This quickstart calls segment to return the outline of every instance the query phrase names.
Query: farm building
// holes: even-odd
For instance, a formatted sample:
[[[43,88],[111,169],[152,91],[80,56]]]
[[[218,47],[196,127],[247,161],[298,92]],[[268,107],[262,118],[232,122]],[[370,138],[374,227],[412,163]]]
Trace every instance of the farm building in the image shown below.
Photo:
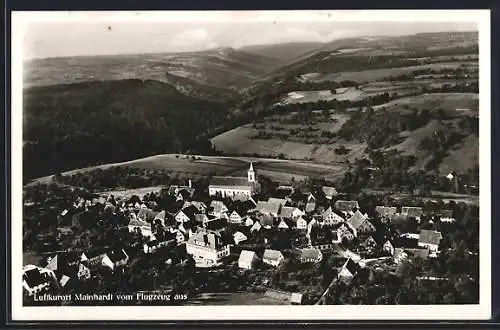
[[[244,269],[252,269],[257,259],[257,257],[254,251],[242,250],[240,254],[240,256],[238,260],[238,264],[239,268]]]

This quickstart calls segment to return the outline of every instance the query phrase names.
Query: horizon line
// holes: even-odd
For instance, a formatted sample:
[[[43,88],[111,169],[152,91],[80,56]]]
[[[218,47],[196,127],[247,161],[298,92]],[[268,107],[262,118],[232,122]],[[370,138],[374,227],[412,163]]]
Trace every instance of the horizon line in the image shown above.
[[[124,52],[118,53],[88,54],[84,54],[60,56],[36,57],[24,58],[22,62],[26,62],[40,60],[63,59],[70,58],[97,57],[120,56],[130,56],[149,55],[172,54],[172,55],[200,53],[215,50],[229,49],[236,50],[240,50],[246,47],[259,46],[267,46],[289,44],[316,43],[320,45],[326,45],[334,41],[343,40],[365,38],[389,38],[422,35],[429,34],[452,33],[479,33],[479,30],[456,31],[454,30],[441,30],[443,31],[425,32],[419,32],[410,34],[392,35],[362,35],[356,36],[335,38],[325,42],[311,41],[293,41],[278,43],[260,43],[237,46],[238,47],[228,46],[223,46],[190,51],[185,51],[173,52],[169,51],[159,52],[155,51],[151,52]],[[266,57],[273,58],[272,56],[268,56]],[[310,51],[316,50],[314,49]]]

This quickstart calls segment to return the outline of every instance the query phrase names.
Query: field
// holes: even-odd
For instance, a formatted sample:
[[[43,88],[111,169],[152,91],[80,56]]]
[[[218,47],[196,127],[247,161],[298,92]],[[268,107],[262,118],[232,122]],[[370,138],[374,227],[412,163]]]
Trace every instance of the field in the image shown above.
[[[336,164],[319,164],[309,161],[300,161],[286,160],[252,157],[223,157],[201,156],[192,156],[167,154],[148,157],[126,162],[108,164],[74,170],[62,173],[64,175],[70,175],[75,173],[88,171],[99,168],[104,169],[116,166],[124,166],[145,169],[165,169],[170,172],[192,177],[207,176],[211,174],[217,175],[240,176],[245,176],[250,162],[253,161],[255,170],[279,182],[289,182],[292,177],[296,179],[308,177],[318,177],[333,178],[342,174],[344,170],[343,166]],[[135,190],[131,192],[131,190],[112,192],[118,194],[142,194],[161,189],[161,187],[149,187]],[[52,179],[51,175],[34,180],[29,184],[40,183],[50,183]]]
[[[378,69],[358,71],[349,71],[330,73],[322,75],[320,74],[305,76],[303,74],[302,78],[313,82],[316,81],[326,81],[330,80],[335,81],[351,80],[359,83],[363,83],[387,79],[405,74],[408,74],[414,71],[430,69],[430,70],[437,71],[444,69],[458,69],[462,66],[465,66],[470,73],[477,73],[478,69],[478,62],[442,62],[440,63],[432,63],[428,64],[402,67],[398,67],[382,69]]]
[[[478,94],[472,93],[435,93],[431,94],[423,94],[415,96],[399,98],[384,104],[372,107],[378,109],[383,107],[391,110],[398,111],[402,108],[412,108],[420,110],[426,109],[431,110],[443,109],[445,111],[453,112],[454,114],[473,115],[477,115],[479,111],[479,98]]]
[[[254,124],[247,124],[226,132],[213,138],[212,143],[219,150],[232,155],[241,153],[277,157],[281,155],[288,159],[308,159],[320,162],[343,164],[347,159],[351,162],[366,155],[366,143],[360,143],[356,141],[345,141],[334,135],[339,130],[349,117],[349,113],[339,113],[331,111],[327,118],[322,111],[316,111],[309,115],[313,118],[306,123],[298,114],[294,113],[275,115],[262,119]],[[432,158],[432,152],[421,149],[421,143],[425,137],[429,137],[438,129],[446,130],[450,128],[460,131],[458,124],[460,116],[465,115],[477,116],[479,109],[478,93],[433,93],[399,98],[373,108],[400,112],[404,109],[414,109],[421,110],[426,109],[430,111],[442,109],[457,118],[442,122],[433,120],[425,126],[411,132],[405,131],[401,132],[402,142],[387,148],[397,150],[406,155],[417,155],[417,162],[414,168],[423,169]],[[474,167],[478,162],[478,136],[469,136],[449,150],[439,164],[438,168],[441,173],[447,173],[452,170],[461,172]],[[362,92],[379,92],[392,89],[407,89],[411,88],[410,82],[378,82],[361,86]],[[343,146],[348,150],[345,154],[337,154],[336,149]],[[346,89],[347,94],[352,89]],[[240,146],[245,146],[244,151]]]
[[[311,114],[312,120],[307,124],[295,113],[271,116],[258,121],[256,125],[247,124],[226,132],[213,138],[212,142],[216,149],[228,154],[237,154],[242,152],[241,146],[245,146],[244,150],[245,154],[258,154],[262,156],[281,157],[288,159],[307,159],[322,163],[342,163],[347,159],[352,161],[356,158],[361,158],[367,144],[354,141],[345,141],[337,139],[333,136],[342,126],[349,117],[346,113],[330,113],[326,118],[324,113],[317,111]],[[344,146],[347,150],[347,154],[336,154],[335,149]]]
[[[367,96],[363,91],[353,88],[338,88],[334,94],[329,90],[311,91],[296,91],[288,93],[286,98],[283,103],[288,104],[301,103],[310,102],[325,101],[329,101],[335,99],[339,101],[350,100],[348,101],[358,100],[363,98]]]

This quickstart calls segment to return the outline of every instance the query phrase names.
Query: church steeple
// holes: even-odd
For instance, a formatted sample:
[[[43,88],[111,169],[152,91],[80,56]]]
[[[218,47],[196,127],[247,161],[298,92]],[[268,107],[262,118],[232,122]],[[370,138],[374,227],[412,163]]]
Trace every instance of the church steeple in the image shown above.
[[[248,182],[252,182],[251,183],[255,182],[255,173],[253,168],[253,164],[251,161],[250,166],[248,172]]]

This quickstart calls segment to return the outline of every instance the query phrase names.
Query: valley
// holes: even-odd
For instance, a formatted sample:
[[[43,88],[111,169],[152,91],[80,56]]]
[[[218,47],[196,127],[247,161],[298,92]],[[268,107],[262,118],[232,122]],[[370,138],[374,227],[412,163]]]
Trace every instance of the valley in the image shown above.
[[[365,158],[373,163],[372,154],[380,152],[415,158],[405,170],[432,172],[437,171],[442,176],[450,172],[467,173],[478,165],[478,117],[479,113],[477,33],[432,33],[410,36],[403,42],[401,37],[357,38],[333,41],[330,45],[313,43],[251,46],[239,49],[223,48],[191,53],[152,54],[46,59],[33,61],[26,72],[24,153],[26,180],[78,168],[116,163],[165,169],[183,175],[237,174],[239,157],[259,158],[260,172],[278,181],[287,182],[293,177],[299,179],[310,175],[335,181],[341,179],[350,166]],[[313,162],[325,166],[328,173],[310,169]],[[32,161],[46,152],[53,155],[36,164]],[[201,155],[176,158],[175,153]],[[280,166],[271,165],[270,158],[280,162]],[[295,165],[284,167],[285,161]],[[230,161],[219,156],[232,157]]]

